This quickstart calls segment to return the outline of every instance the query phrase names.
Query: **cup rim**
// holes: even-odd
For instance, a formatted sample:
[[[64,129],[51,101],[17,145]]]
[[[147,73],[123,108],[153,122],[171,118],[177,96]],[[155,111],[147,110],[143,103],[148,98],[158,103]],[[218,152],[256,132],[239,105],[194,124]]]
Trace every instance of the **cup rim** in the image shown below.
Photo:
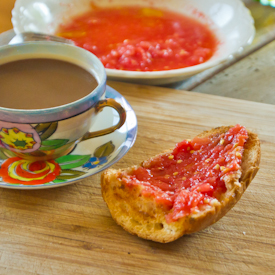
[[[16,50],[19,48],[36,48],[36,50],[40,47],[47,47],[49,52],[53,48],[73,51],[87,59],[87,64],[89,63],[95,65],[99,70],[99,74],[102,74],[102,80],[99,82],[99,76],[92,75],[97,79],[98,86],[85,96],[75,101],[66,104],[44,109],[18,109],[2,107],[0,105],[0,121],[3,121],[17,123],[42,123],[66,119],[80,114],[88,110],[95,105],[95,104],[102,96],[105,93],[107,77],[105,69],[102,63],[95,55],[88,51],[79,47],[73,45],[65,44],[58,42],[30,41],[32,42],[26,42],[14,45],[6,45],[0,47],[0,52],[11,50]],[[62,57],[55,53],[56,58],[52,57],[54,59],[66,61],[66,60],[58,57]],[[39,52],[31,57],[28,58],[38,58]],[[68,60],[68,62],[79,66],[80,65]],[[16,59],[13,61],[20,60],[21,59]],[[64,58],[67,56],[63,55]],[[6,62],[2,64],[9,63]],[[41,55],[43,55],[41,51]]]

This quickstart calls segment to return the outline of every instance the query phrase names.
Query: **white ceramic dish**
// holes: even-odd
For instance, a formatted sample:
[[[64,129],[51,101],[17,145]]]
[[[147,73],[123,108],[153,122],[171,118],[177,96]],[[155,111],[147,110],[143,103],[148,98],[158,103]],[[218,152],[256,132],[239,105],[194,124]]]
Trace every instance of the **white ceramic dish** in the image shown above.
[[[154,85],[161,85],[179,81],[189,77],[226,61],[229,58],[243,50],[244,47],[252,42],[255,33],[254,22],[248,9],[246,8],[241,0],[142,0],[61,0],[17,0],[14,8],[12,12],[12,21],[15,33],[30,31],[50,34],[54,34],[61,22],[67,22],[72,17],[91,9],[91,1],[98,6],[136,5],[149,6],[172,10],[195,18],[204,23],[208,23],[218,37],[220,42],[218,49],[212,58],[206,62],[195,66],[174,70],[154,72],[138,72],[106,69],[108,79]]]

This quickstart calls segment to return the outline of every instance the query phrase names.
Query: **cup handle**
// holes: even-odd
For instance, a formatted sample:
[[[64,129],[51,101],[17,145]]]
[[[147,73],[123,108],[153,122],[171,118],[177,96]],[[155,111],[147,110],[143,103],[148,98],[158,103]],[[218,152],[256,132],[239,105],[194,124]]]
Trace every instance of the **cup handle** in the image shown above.
[[[126,117],[126,112],[124,108],[122,107],[120,103],[111,98],[106,98],[108,99],[100,100],[95,107],[95,109],[96,113],[97,113],[105,107],[111,107],[115,109],[118,113],[120,118],[119,122],[115,125],[108,128],[93,132],[87,132],[83,137],[81,141],[82,141],[96,137],[102,136],[113,132],[118,129],[125,123]]]

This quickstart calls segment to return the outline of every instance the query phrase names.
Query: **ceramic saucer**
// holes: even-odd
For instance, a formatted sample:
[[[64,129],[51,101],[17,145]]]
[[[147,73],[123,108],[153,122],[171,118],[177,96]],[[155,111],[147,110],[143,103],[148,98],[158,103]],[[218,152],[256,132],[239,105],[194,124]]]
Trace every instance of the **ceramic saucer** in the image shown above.
[[[15,35],[15,33],[13,29],[11,30],[9,30],[0,34],[0,46],[4,46],[8,44]]]
[[[47,169],[48,161],[36,163],[16,158],[0,159],[0,187],[18,189],[41,189],[58,187],[74,183],[83,179],[101,172],[115,163],[125,155],[135,142],[137,131],[137,121],[135,113],[126,99],[111,87],[107,86],[106,91],[106,97],[113,98],[120,103],[126,109],[126,122],[121,128],[110,134],[100,137],[78,143],[74,149],[70,154],[61,157],[51,162],[51,167],[55,167],[50,176]],[[113,108],[105,107],[102,112],[98,114],[98,117],[94,125],[92,126],[91,131],[95,131],[109,127],[117,123],[120,117]],[[2,177],[3,175],[11,180],[5,182]],[[15,171],[24,170],[20,175]]]

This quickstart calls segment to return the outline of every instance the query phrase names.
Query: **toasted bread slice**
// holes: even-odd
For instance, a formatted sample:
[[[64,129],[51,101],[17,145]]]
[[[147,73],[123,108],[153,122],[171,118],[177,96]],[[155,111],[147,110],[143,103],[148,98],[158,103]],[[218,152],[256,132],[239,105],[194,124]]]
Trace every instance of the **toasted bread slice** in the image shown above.
[[[112,169],[106,170],[101,177],[102,195],[107,205],[114,220],[127,231],[142,238],[158,242],[165,243],[173,241],[185,234],[189,234],[201,230],[214,223],[224,216],[238,201],[256,174],[259,168],[260,158],[260,142],[256,134],[247,130],[248,138],[245,144],[239,170],[234,174],[224,178],[225,185],[227,190],[219,199],[216,199],[199,211],[184,216],[175,221],[167,223],[166,217],[172,211],[160,203],[157,203],[153,196],[143,196],[143,185],[128,186],[121,178],[126,175],[130,175],[140,166],[135,166],[125,169],[116,170]],[[206,131],[197,136],[201,138],[209,137],[226,133],[232,126],[227,127],[221,127]],[[149,163],[158,156],[152,158],[141,163],[140,167],[147,167]],[[167,155],[171,154],[172,150],[168,150],[160,155]]]

